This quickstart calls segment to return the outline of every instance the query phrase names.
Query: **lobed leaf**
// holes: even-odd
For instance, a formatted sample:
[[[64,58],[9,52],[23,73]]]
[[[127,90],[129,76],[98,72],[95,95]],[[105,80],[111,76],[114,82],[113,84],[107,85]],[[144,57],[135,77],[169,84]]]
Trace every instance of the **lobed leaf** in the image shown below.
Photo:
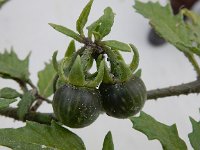
[[[112,138],[112,135],[110,131],[109,131],[106,136],[105,136],[102,150],[114,150],[114,146]]]
[[[27,81],[29,78],[29,72],[28,68],[29,64],[29,54],[24,60],[20,60],[14,51],[11,48],[11,50],[9,53],[6,49],[4,52],[5,53],[0,53],[0,76],[4,78],[13,79],[13,78],[17,80]]]
[[[38,72],[38,78],[39,78],[38,82],[37,86],[38,85],[40,95],[42,95],[42,96],[47,98],[48,97],[52,95],[53,93],[53,84],[54,78],[56,75],[56,71],[54,70],[53,63],[51,60],[50,63],[46,63],[45,66],[45,67],[42,71]]]
[[[131,120],[133,124],[133,128],[143,133],[147,136],[149,140],[153,140],[156,139],[160,141],[164,150],[187,150],[187,147],[184,141],[179,137],[177,129],[175,124],[171,126],[168,126],[155,120],[154,118],[147,114],[143,112],[141,112],[139,117],[131,117],[130,120]]]
[[[84,35],[83,30],[84,27],[87,22],[88,18],[91,8],[93,1],[94,0],[90,0],[81,13],[76,23],[76,28],[78,32],[82,35]]]
[[[195,121],[194,119],[190,117],[190,119],[192,126],[193,129],[192,134],[191,132],[188,136],[191,144],[194,149],[195,150],[199,150],[200,148],[200,141],[199,143],[200,139],[200,122]]]
[[[21,100],[20,100],[18,104],[18,108],[17,113],[20,119],[23,120],[25,116],[28,112],[32,104],[35,100],[35,96],[33,95],[33,91],[29,91],[27,92],[23,95]]]
[[[19,93],[15,90],[11,88],[6,87],[6,88],[1,89],[0,92],[0,98],[10,99],[14,99],[15,98],[20,97],[21,94]]]
[[[39,124],[40,123],[31,122],[27,122],[25,127],[20,128],[16,129],[0,129],[0,145],[8,147],[13,149],[14,150],[38,150],[42,149],[49,150],[85,150],[85,148],[84,144],[81,139],[77,135],[65,128],[61,126],[54,122],[52,122],[51,126]]]
[[[60,25],[52,24],[54,23],[50,23],[48,24],[56,30],[74,39],[80,42],[82,42],[82,39],[79,34],[78,34],[72,30]]]
[[[10,104],[18,100],[14,99],[6,99],[0,98],[0,109],[3,109],[9,107]]]
[[[194,52],[195,52],[194,48],[193,43],[190,36],[191,32],[187,25],[185,23],[183,19],[183,14],[180,13],[176,15],[173,14],[170,4],[165,5],[167,6],[162,6],[157,2],[155,3],[151,2],[145,3],[138,1],[136,1],[134,7],[138,13],[142,14],[144,17],[149,19],[150,21],[150,25],[155,29],[157,33],[167,41],[172,44],[178,49],[183,52],[189,53]]]
[[[127,52],[131,52],[131,47],[127,44],[119,41],[113,40],[107,40],[109,41],[104,41],[103,43],[108,46],[115,50],[119,50]]]

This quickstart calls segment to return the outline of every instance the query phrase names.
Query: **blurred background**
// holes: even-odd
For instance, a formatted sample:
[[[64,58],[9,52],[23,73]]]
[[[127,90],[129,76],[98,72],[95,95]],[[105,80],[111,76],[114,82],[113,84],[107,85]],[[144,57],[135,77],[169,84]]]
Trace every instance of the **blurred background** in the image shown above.
[[[10,49],[11,45],[22,60],[31,50],[30,67],[31,78],[36,85],[38,80],[37,72],[44,68],[44,62],[48,62],[51,58],[54,51],[59,49],[58,58],[62,58],[71,39],[51,28],[48,24],[49,22],[63,25],[74,30],[76,21],[81,11],[88,1],[88,0],[18,0],[10,0],[0,11],[0,54],[5,48]],[[95,0],[89,18],[88,25],[102,15],[105,7],[110,6],[116,14],[114,25],[110,34],[104,39],[113,39],[128,43],[132,43],[138,48],[140,55],[140,68],[142,68],[142,78],[146,85],[147,89],[151,89],[160,88],[192,81],[196,78],[194,70],[184,55],[168,43],[158,47],[152,46],[147,39],[150,28],[148,21],[139,14],[137,14],[133,8],[134,0]],[[115,119],[103,114],[91,125],[82,129],[70,129],[79,135],[84,140],[87,150],[101,150],[104,137],[108,131],[112,132],[114,144],[116,150],[162,150],[161,144],[157,141],[149,141],[145,135],[133,129],[130,121],[126,119]],[[159,121],[168,125],[177,124],[179,135],[188,144],[188,149],[192,149],[187,136],[192,130],[189,118],[190,116],[199,121],[200,95],[192,94],[188,96],[171,97],[147,101],[143,109],[143,111],[151,115]],[[0,128],[15,128],[24,126],[24,123],[0,116]],[[9,86],[14,88],[19,89],[18,85],[12,81],[0,79],[0,88]],[[38,110],[42,112],[52,112],[52,106],[45,104]],[[132,55],[123,52],[126,61],[130,62]],[[164,5],[167,0],[159,1]],[[0,147],[0,150],[6,150],[6,148]],[[198,10],[196,5],[194,10]]]

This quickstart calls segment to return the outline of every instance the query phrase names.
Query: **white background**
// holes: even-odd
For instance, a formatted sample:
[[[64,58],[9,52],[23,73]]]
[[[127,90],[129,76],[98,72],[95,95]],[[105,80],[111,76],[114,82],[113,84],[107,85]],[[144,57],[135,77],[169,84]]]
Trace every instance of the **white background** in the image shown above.
[[[72,29],[75,29],[75,22],[84,6],[88,2],[85,0],[13,0],[0,9],[0,52],[2,53],[4,49],[13,46],[20,58],[24,58],[31,50],[30,67],[31,78],[36,85],[38,79],[36,72],[44,68],[44,62],[48,62],[55,50],[59,50],[58,58],[62,58],[68,44],[71,39],[53,30],[48,24],[50,22],[67,26]],[[131,0],[96,0],[93,5],[89,19],[89,24],[102,15],[104,7],[111,6],[116,14],[114,26],[111,33],[106,39],[114,39],[125,42],[135,44],[140,53],[140,66],[142,69],[142,77],[148,89],[159,88],[191,81],[195,80],[195,74],[193,69],[188,61],[182,53],[169,44],[159,47],[152,47],[147,41],[147,34],[150,28],[147,20],[140,15],[136,13],[132,6],[135,2]],[[76,133],[83,139],[88,150],[101,150],[104,137],[109,130],[111,130],[116,150],[158,150],[163,149],[158,141],[149,141],[145,135],[137,131],[132,129],[132,125],[130,121],[111,118],[106,115],[101,115],[93,124],[88,127],[81,129],[71,130]],[[200,97],[194,93],[194,95],[164,98],[157,101],[147,101],[143,109],[143,111],[151,115],[161,122],[170,125],[177,123],[179,134],[186,142],[189,149],[192,149],[189,143],[187,135],[192,131],[188,116],[192,116],[194,119],[199,120]],[[0,128],[19,127],[24,126],[24,124],[4,117],[0,117]],[[19,89],[18,85],[12,81],[0,79],[0,88],[7,86],[13,87]],[[45,105],[39,109],[43,112],[52,112],[51,106]],[[126,61],[129,62],[132,56],[124,54]],[[0,149],[6,149],[1,147]]]

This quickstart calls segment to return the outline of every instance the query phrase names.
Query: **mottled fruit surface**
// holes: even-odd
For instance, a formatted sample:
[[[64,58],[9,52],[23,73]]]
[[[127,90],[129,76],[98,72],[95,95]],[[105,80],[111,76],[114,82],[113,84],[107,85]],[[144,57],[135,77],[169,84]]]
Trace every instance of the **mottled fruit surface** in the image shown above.
[[[98,90],[92,88],[78,87],[70,85],[65,85],[61,87],[55,92],[55,93],[53,101],[53,108],[55,115],[59,121],[60,121],[65,125],[72,128],[81,128],[89,125],[95,121],[97,119],[102,108],[101,105],[101,98],[100,94]]]
[[[140,111],[144,104],[147,97],[146,92],[146,88],[143,82],[140,78],[136,77],[134,77],[129,80],[125,82],[121,83],[111,84],[104,84],[102,83],[99,88],[100,92],[102,96],[102,104],[105,111],[109,116],[112,116],[118,118],[127,118],[134,115]]]

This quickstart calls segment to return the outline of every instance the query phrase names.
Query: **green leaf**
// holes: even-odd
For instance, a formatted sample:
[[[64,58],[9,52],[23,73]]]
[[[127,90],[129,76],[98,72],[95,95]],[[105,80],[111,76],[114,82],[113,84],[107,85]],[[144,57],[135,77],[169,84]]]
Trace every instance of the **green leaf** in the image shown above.
[[[39,124],[40,123],[31,122],[27,122],[25,127],[20,128],[16,129],[0,129],[0,145],[8,147],[13,149],[14,150],[39,150],[43,149],[48,150],[85,150],[85,146],[80,137],[79,137],[75,134],[67,129],[61,126],[54,122],[52,122],[51,126]]]
[[[95,33],[95,37],[96,36],[101,39],[110,33],[112,27],[114,22],[114,17],[115,15],[110,7],[106,7],[108,8],[104,9],[104,15],[103,15],[96,21],[89,26],[87,27],[88,31],[88,37],[91,38],[92,34]]]
[[[46,62],[45,67],[42,71],[38,72],[38,74],[39,80],[37,85],[38,85],[40,95],[42,95],[42,96],[47,98],[48,97],[52,95],[53,93],[53,84],[54,78],[56,75],[56,71],[54,69],[52,61],[49,61],[51,62],[47,64]]]
[[[187,147],[184,141],[179,137],[177,129],[175,124],[171,126],[168,126],[155,120],[154,118],[147,114],[143,112],[141,112],[139,117],[131,117],[130,120],[131,120],[133,124],[133,128],[143,133],[147,136],[149,140],[153,140],[156,139],[160,141],[164,150],[187,150]]]
[[[0,0],[0,8],[7,2],[10,0]]]
[[[18,100],[14,99],[4,99],[0,98],[0,109],[3,109],[9,107],[9,103],[10,104],[14,102]]]
[[[76,50],[75,44],[74,40],[72,40],[69,45],[66,51],[65,56],[66,57],[71,57],[72,55]]]
[[[98,31],[100,33],[101,37],[101,39],[110,33],[112,27],[114,22],[114,17],[115,15],[110,7],[106,7],[108,8],[104,9],[104,14],[101,18],[101,23],[99,28]]]
[[[81,39],[80,35],[73,31],[72,30],[60,25],[52,24],[54,23],[50,23],[48,24],[56,30],[74,39],[80,42],[82,42],[82,37]]]
[[[182,13],[186,16],[188,16],[186,17],[192,21],[185,22],[187,23],[185,24],[189,26],[188,27],[190,30],[190,36],[191,40],[196,42],[198,48],[200,48],[200,32],[199,34],[200,30],[200,15],[196,13],[186,9],[182,9],[181,12]]]
[[[0,76],[4,78],[13,79],[11,78],[18,79],[19,79],[23,81],[27,81],[29,78],[29,73],[28,69],[29,63],[29,54],[24,60],[20,60],[14,51],[11,48],[11,50],[9,53],[6,49],[4,53],[0,53]]]
[[[76,23],[76,28],[78,32],[82,35],[84,35],[83,30],[84,27],[87,22],[88,18],[91,8],[93,1],[94,0],[90,0],[83,10],[78,19]]]
[[[32,104],[35,100],[35,97],[33,92],[35,91],[33,90],[31,91],[30,91],[27,92],[23,95],[21,100],[20,100],[18,104],[18,108],[17,113],[20,119],[23,120],[25,116],[28,112]]]
[[[104,140],[103,146],[102,150],[114,150],[114,146],[112,138],[112,135],[110,131],[109,131],[106,136]]]
[[[20,94],[15,90],[11,88],[6,87],[6,88],[1,89],[0,92],[0,98],[10,99],[14,99],[15,98],[20,97]]]
[[[135,5],[134,7],[137,11],[139,13],[143,15],[144,17],[149,19],[150,21],[151,26],[155,29],[157,33],[167,41],[172,44],[181,51],[189,53],[192,52],[193,46],[194,48],[193,43],[190,39],[190,36],[191,32],[187,25],[185,23],[183,19],[183,15],[180,13],[176,15],[173,14],[170,4],[168,4],[164,7],[159,4],[158,2],[154,3],[152,2],[144,3],[139,1],[135,1]]]
[[[69,83],[73,84],[71,85],[83,86],[85,82],[85,76],[84,74],[82,65],[80,56],[78,55],[70,71],[69,76]]]
[[[200,139],[200,122],[195,121],[194,119],[190,117],[190,122],[191,120],[193,130],[192,133],[191,132],[188,136],[191,144],[194,149],[195,150],[199,150],[200,148],[200,141],[199,143]]]
[[[131,47],[127,44],[119,41],[113,40],[107,40],[109,41],[104,41],[103,43],[108,46],[115,50],[119,50],[127,52],[131,52]]]

